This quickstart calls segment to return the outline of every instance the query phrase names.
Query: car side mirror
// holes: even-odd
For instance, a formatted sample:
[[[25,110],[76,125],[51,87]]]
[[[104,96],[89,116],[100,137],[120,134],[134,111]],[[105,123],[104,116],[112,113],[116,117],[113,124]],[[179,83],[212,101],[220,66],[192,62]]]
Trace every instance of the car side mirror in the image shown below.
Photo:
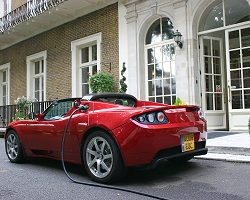
[[[80,100],[78,99],[77,98],[74,102],[74,108],[76,108],[77,109],[81,104]]]
[[[45,114],[39,114],[41,113],[35,115],[37,120],[40,121],[43,119],[44,115]]]

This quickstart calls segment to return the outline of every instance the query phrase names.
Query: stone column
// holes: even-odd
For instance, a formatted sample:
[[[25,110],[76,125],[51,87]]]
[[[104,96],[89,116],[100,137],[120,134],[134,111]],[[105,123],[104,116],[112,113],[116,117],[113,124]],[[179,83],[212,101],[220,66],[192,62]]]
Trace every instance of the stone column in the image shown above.
[[[132,1],[125,1],[128,2],[123,4],[126,6],[127,12],[125,16],[127,23],[127,27],[128,45],[127,43],[128,51],[128,63],[126,63],[127,71],[128,69],[127,76],[127,84],[128,86],[127,93],[131,94],[139,98],[139,87],[140,89],[138,78],[138,57],[137,50],[138,46],[137,35],[137,23],[136,0]]]
[[[175,60],[176,66],[176,86],[177,96],[186,101],[190,104],[193,104],[193,72],[193,68],[191,65],[192,56],[190,54],[189,56],[190,50],[190,42],[188,39],[188,33],[189,35],[188,28],[187,3],[186,0],[174,0],[173,2],[174,14],[174,25],[175,31],[178,30],[182,35],[182,40],[183,46],[184,47],[180,48],[176,45],[176,62]]]

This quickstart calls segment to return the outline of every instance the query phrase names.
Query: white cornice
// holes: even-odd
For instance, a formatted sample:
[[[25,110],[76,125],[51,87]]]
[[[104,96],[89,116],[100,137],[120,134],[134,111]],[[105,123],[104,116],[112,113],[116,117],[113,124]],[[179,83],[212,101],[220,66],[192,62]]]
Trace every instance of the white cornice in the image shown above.
[[[174,9],[175,9],[186,6],[186,4],[187,0],[174,0],[173,3],[173,5]]]
[[[126,6],[130,5],[131,4],[138,4],[144,1],[150,1],[148,0],[124,0],[122,3]]]

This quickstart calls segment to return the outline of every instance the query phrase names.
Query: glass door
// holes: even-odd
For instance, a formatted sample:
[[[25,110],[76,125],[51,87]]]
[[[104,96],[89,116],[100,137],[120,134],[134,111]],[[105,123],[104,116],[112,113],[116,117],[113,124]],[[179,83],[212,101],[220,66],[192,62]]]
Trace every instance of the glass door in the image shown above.
[[[208,128],[212,130],[226,129],[226,119],[225,98],[224,94],[225,90],[224,81],[224,76],[222,44],[222,39],[213,37],[201,36],[200,39],[200,44],[201,66],[201,82],[202,92],[201,96],[202,98],[202,108],[204,111],[205,117],[208,122]]]
[[[228,89],[229,119],[229,125],[230,130],[247,130],[247,126],[250,113],[250,27],[244,27],[240,27],[231,29],[226,32],[226,39],[227,43],[226,47],[227,51],[227,69],[228,85]]]
[[[230,109],[250,109],[250,28],[245,29],[240,29],[228,32],[229,42],[229,51],[230,67],[229,72],[230,82],[229,80],[230,92],[231,94],[229,99],[231,104]]]

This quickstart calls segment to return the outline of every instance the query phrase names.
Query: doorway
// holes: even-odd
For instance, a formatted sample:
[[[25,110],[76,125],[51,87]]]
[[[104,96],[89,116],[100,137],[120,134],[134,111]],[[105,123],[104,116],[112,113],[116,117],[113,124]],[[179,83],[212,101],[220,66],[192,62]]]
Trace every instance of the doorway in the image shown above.
[[[202,108],[204,110],[204,114],[208,122],[208,130],[248,131],[248,124],[250,117],[250,27],[249,23],[250,9],[250,0],[216,0],[212,2],[207,2],[206,8],[202,12],[198,26],[198,30],[200,69],[200,79],[201,85],[200,89]]]
[[[207,121],[207,125],[209,129],[214,130],[223,130],[227,129],[227,107],[226,103],[227,95],[226,97],[227,91],[226,92],[225,82],[226,78],[225,75],[223,43],[223,39],[221,38],[206,36],[200,36],[200,49],[201,69],[200,67],[201,73],[201,96],[202,108],[204,111],[204,115]]]
[[[204,112],[205,117],[208,122],[207,126],[209,130],[247,131],[249,127],[247,127],[250,114],[250,25],[245,26],[240,26],[220,31],[220,34],[214,33],[207,34],[199,37],[200,47],[201,95],[202,108]],[[215,37],[213,36],[220,36],[221,37]]]

